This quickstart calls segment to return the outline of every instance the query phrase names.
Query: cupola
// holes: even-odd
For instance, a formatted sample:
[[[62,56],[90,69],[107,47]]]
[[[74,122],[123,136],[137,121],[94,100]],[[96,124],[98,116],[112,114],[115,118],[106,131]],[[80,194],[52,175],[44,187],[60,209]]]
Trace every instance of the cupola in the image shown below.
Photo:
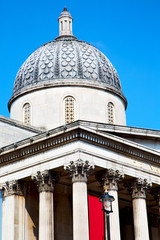
[[[73,35],[72,32],[72,23],[73,19],[71,15],[68,11],[66,7],[65,7],[61,14],[60,15],[58,19],[59,23],[59,36],[62,36]]]

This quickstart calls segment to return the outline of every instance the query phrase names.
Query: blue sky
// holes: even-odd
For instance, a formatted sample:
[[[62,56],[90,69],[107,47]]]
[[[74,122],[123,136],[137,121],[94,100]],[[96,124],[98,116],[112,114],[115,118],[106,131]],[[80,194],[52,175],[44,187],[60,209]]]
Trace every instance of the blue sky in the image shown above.
[[[121,82],[123,91],[128,101],[128,105],[126,113],[127,117],[127,125],[147,128],[160,129],[160,107],[159,109],[160,97],[159,93],[160,85],[160,15],[159,13],[160,5],[160,0],[136,0],[132,1],[124,0],[105,1],[83,0],[79,1],[67,0],[61,0],[57,1],[49,0],[43,1],[39,0],[18,1],[0,0],[0,21],[1,25],[0,52],[0,68],[1,72],[0,81],[0,114],[9,117],[7,106],[7,102],[11,96],[14,80],[18,70],[25,60],[31,53],[43,44],[55,38],[58,34],[58,23],[57,18],[66,5],[74,19],[73,24],[73,33],[79,39],[92,44],[102,51],[110,60],[118,72]]]
[[[160,129],[160,93],[159,95],[160,87],[160,13],[159,15],[160,4],[160,0],[136,0],[132,1],[124,0],[113,0],[115,1],[101,0],[97,1],[93,0],[85,0],[78,1],[74,0],[60,0],[56,1],[52,0],[32,0],[22,1],[0,0],[0,32],[1,36],[0,41],[0,114],[9,117],[9,113],[7,109],[7,104],[12,92],[13,84],[18,70],[29,55],[40,46],[58,36],[58,23],[57,18],[66,5],[74,19],[73,24],[73,33],[79,39],[92,44],[103,52],[110,60],[118,72],[121,82],[123,91],[128,101],[128,107],[126,112],[127,118],[127,125],[141,127],[145,128]]]

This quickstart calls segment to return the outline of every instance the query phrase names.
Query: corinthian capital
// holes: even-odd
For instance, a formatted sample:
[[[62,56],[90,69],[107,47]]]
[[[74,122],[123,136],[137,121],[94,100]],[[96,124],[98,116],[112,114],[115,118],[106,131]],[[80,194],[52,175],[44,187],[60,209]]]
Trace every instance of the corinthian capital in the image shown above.
[[[139,179],[136,179],[133,183],[131,187],[132,193],[132,197],[133,199],[138,198],[146,198],[146,193],[149,187],[151,187],[151,183],[149,182],[145,179],[137,178]]]
[[[57,179],[57,175],[52,173],[48,170],[46,170],[42,172],[38,171],[37,174],[36,174],[32,176],[32,180],[36,182],[39,192],[53,192],[54,190],[55,183]]]
[[[124,174],[120,172],[118,171],[120,170],[107,169],[105,170],[100,171],[95,174],[97,180],[99,181],[103,188],[105,188],[107,185],[108,190],[118,190],[118,182],[122,179],[124,178]]]
[[[3,185],[2,190],[3,188],[3,195],[6,197],[12,195],[17,195],[22,196],[23,194],[23,188],[22,183],[21,183],[17,180],[12,180],[14,181],[7,182]]]
[[[88,177],[94,167],[93,165],[90,165],[88,161],[76,160],[78,161],[73,162],[72,160],[70,163],[70,164],[64,167],[69,173],[72,178],[72,182],[87,182]]]

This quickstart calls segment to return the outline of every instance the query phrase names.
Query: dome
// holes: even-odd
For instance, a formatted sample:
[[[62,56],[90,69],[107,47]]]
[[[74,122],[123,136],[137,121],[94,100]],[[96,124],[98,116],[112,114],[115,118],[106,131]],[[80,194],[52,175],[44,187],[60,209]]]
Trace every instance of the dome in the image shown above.
[[[32,91],[37,89],[49,87],[53,87],[59,85],[76,85],[92,87],[104,89],[112,92],[118,95],[124,99],[120,82],[118,75],[114,67],[103,53],[93,46],[72,36],[68,36],[64,37],[59,37],[53,41],[46,44],[42,46],[33,53],[25,62],[20,69],[16,77],[14,85],[12,98],[10,99],[10,103],[18,96],[28,91]]]
[[[72,19],[72,17],[70,13],[68,11],[66,7],[65,7],[61,14],[60,15],[58,19],[62,18],[63,17],[68,17]]]
[[[113,93],[121,97],[126,105],[126,100],[123,95],[120,80],[117,73],[115,69],[111,63],[104,54],[92,45],[78,39],[72,35],[72,28],[68,25],[70,29],[65,31],[61,31],[62,20],[68,18],[70,24],[72,20],[71,14],[65,8],[62,12],[59,18],[60,28],[60,36],[53,41],[47,43],[43,45],[30,55],[28,59],[24,63],[20,69],[16,77],[13,90],[13,93],[8,105],[10,106],[15,99],[20,96],[29,92],[37,90],[44,88],[48,88],[58,86],[83,86],[102,89]]]
[[[28,59],[24,63],[17,74],[14,85],[13,93],[8,105],[10,110],[10,118],[44,129],[52,129],[77,120],[81,120],[120,125],[126,125],[126,118],[125,111],[127,102],[123,94],[119,77],[114,67],[105,55],[99,50],[92,45],[83,41],[77,39],[72,32],[72,17],[65,7],[58,19],[59,23],[59,36],[53,40],[43,45],[30,55]]]

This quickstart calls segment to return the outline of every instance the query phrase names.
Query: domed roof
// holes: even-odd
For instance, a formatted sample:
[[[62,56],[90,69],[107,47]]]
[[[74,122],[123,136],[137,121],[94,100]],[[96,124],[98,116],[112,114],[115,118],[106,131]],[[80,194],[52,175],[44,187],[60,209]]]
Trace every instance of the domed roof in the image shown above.
[[[126,105],[126,100],[123,95],[121,86],[119,78],[117,72],[113,66],[104,54],[92,45],[80,40],[73,36],[63,36],[63,35],[56,38],[55,40],[43,45],[30,55],[28,59],[24,63],[20,69],[16,77],[14,85],[13,92],[12,96],[9,102],[9,108],[14,99],[21,95],[31,91],[40,89],[45,88],[59,86],[84,86],[98,88],[106,90],[114,93],[122,98]]]
[[[66,7],[65,7],[61,14],[60,15],[58,19],[62,18],[63,17],[67,17],[72,18],[71,14],[69,13]]]

